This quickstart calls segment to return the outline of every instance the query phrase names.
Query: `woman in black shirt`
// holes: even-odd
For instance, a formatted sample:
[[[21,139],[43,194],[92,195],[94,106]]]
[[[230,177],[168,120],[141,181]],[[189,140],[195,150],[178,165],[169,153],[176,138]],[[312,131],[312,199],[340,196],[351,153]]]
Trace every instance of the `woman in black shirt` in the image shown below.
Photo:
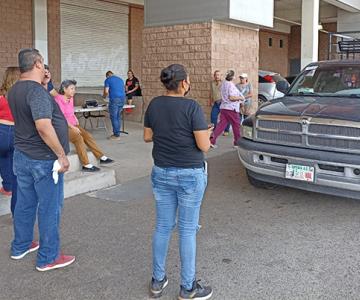
[[[133,96],[141,96],[141,90],[140,86],[139,81],[134,75],[133,71],[130,69],[127,74],[128,75],[128,79],[126,80],[125,87],[125,91],[127,96],[128,102],[128,104],[132,105],[132,100]]]
[[[160,297],[168,282],[166,275],[165,268],[168,246],[172,231],[177,222],[179,236],[179,244],[181,263],[181,286],[179,299],[209,299],[213,293],[211,287],[202,287],[195,278],[196,244],[196,238],[201,204],[207,183],[207,170],[203,152],[208,152],[210,145],[209,139],[212,129],[208,127],[204,114],[199,104],[195,100],[184,98],[190,89],[190,79],[184,67],[178,64],[173,64],[162,70],[160,78],[167,91],[165,95],[154,98],[150,103],[145,114],[144,131],[144,142],[154,142],[153,153],[154,165],[151,176],[156,208],[156,225],[153,237],[153,272],[150,287],[150,294],[154,297]]]

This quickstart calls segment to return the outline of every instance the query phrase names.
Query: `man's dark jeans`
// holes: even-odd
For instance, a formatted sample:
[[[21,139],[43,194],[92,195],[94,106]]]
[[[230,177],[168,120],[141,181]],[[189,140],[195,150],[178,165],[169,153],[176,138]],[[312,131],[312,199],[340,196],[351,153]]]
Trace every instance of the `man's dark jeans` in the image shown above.
[[[121,121],[121,112],[123,108],[125,100],[124,98],[113,98],[115,99],[110,99],[109,104],[109,110],[110,118],[112,125],[113,129],[113,133],[115,136],[119,136],[120,135]]]
[[[11,211],[13,215],[16,202],[16,192],[17,186],[16,177],[13,171],[13,164],[14,142],[14,126],[10,125],[0,124],[0,174],[2,178],[2,182],[3,188],[7,191],[12,191],[11,206]]]
[[[17,201],[14,217],[14,232],[15,236],[11,248],[11,255],[17,256],[28,250],[33,239],[34,226],[37,212],[40,239],[36,265],[39,267],[52,263],[57,259],[60,253],[60,234],[59,229],[64,196],[64,176],[60,172],[57,184],[55,184],[52,175],[52,171],[54,160],[38,160],[32,159],[22,152],[15,149],[14,156],[14,171],[17,177],[18,188]]]

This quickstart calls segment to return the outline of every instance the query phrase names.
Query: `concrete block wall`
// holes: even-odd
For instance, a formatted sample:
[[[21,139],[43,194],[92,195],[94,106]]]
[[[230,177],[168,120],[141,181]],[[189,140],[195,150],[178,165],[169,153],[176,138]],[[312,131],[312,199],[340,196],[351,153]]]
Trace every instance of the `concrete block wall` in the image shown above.
[[[147,105],[153,97],[163,94],[165,90],[162,86],[159,79],[160,73],[163,68],[171,64],[178,63],[183,64],[187,69],[191,77],[190,79],[192,88],[189,97],[196,99],[202,106],[206,106],[209,94],[209,81],[211,77],[211,23],[197,23],[193,24],[153,27],[144,28],[143,35],[143,46],[142,73],[143,95]]]
[[[256,93],[258,84],[258,54],[259,50],[258,31],[236,26],[213,22],[191,24],[153,27],[145,28],[143,35],[143,49],[144,49],[142,70],[145,101],[147,105],[151,99],[156,96],[164,93],[164,89],[159,81],[159,77],[161,69],[173,63],[179,63],[185,65],[189,73],[192,87],[188,97],[196,99],[202,106],[208,116],[211,110],[208,104],[209,98],[209,84],[212,79],[213,72],[218,69],[224,74],[228,69],[232,69],[236,72],[237,76],[242,72],[247,72],[252,83],[255,91],[254,99],[257,99]]]
[[[251,111],[255,111],[257,107],[258,74],[259,64],[258,56],[259,54],[259,33],[257,30],[225,24],[212,22],[212,42],[211,65],[212,73],[218,68],[223,74],[230,69],[234,69],[236,77],[234,83],[239,83],[239,74],[244,72],[248,74],[251,83],[253,87],[253,93],[254,93]]]
[[[22,48],[33,47],[32,14],[32,0],[1,0],[0,33],[0,80],[2,80],[5,69],[9,66],[17,66],[18,62],[17,55],[19,50]]]

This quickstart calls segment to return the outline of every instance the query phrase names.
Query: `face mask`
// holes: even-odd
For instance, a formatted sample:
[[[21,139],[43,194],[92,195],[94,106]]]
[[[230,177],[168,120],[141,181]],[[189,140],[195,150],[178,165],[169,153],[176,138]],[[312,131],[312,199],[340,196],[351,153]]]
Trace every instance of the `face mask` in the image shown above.
[[[187,91],[185,91],[184,96],[185,96],[189,93],[191,88],[190,83],[189,85],[188,83],[189,87]]]

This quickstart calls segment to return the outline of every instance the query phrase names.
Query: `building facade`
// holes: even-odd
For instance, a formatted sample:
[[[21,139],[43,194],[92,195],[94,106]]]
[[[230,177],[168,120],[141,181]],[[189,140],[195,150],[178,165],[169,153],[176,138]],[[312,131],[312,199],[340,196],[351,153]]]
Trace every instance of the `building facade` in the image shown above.
[[[55,87],[62,79],[75,78],[86,93],[86,88],[98,88],[102,86],[105,72],[110,69],[124,78],[129,67],[141,81],[146,104],[163,90],[158,80],[161,69],[171,63],[182,63],[187,67],[191,75],[192,86],[191,97],[197,99],[208,113],[209,82],[214,71],[218,69],[223,73],[229,69],[248,73],[256,94],[259,69],[277,72],[284,76],[297,74],[303,65],[310,61],[328,59],[329,32],[356,30],[356,24],[360,24],[360,0],[343,1],[337,0],[255,0],[251,1],[231,0],[185,0],[176,2],[164,0],[2,0],[0,4],[0,76],[2,77],[5,67],[17,64],[17,54],[20,49],[26,47],[37,47],[43,54],[52,71]]]
[[[69,78],[76,78],[81,86],[102,86],[106,70],[111,69],[123,76],[125,76],[130,66],[136,74],[141,74],[142,36],[144,13],[143,6],[132,3],[125,4],[104,2],[102,6],[97,1],[85,0],[76,0],[72,1],[62,0],[3,0],[0,4],[0,10],[4,16],[0,19],[0,73],[1,77],[7,66],[17,65],[17,53],[21,48],[30,47],[37,47],[45,57],[45,61],[49,64],[55,84],[59,84],[62,79]],[[37,24],[36,10],[45,10],[47,33],[45,38],[37,38],[36,31],[41,31],[42,24]],[[41,46],[45,40],[46,52]]]

